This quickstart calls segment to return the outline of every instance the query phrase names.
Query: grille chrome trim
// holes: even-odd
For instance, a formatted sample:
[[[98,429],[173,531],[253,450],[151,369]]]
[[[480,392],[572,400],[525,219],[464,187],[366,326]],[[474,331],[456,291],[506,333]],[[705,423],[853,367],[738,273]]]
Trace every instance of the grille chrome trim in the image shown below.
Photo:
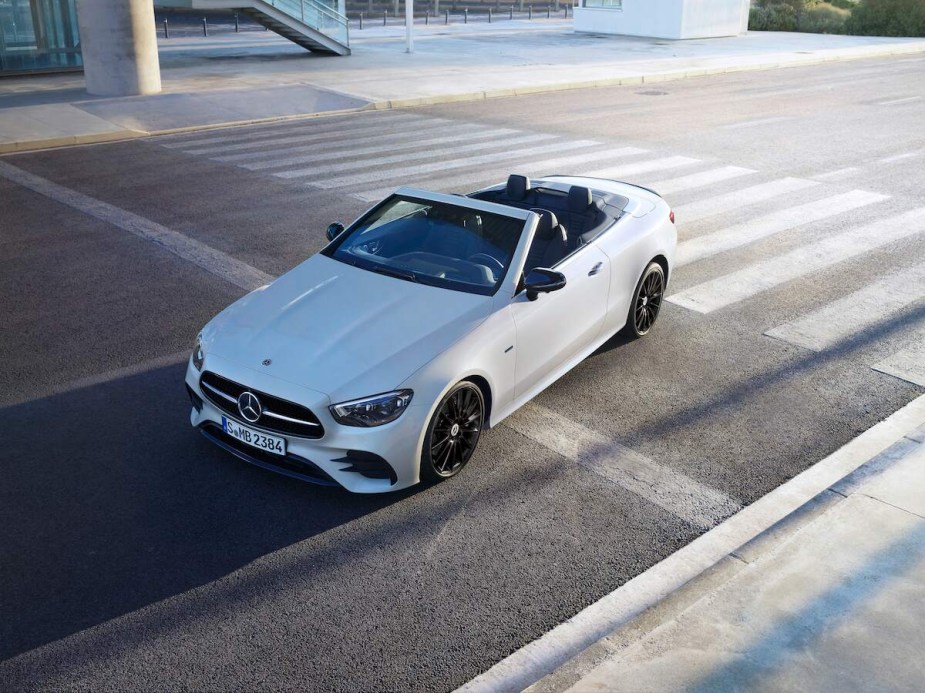
[[[249,425],[277,434],[313,439],[318,439],[324,436],[324,427],[313,412],[305,406],[251,388],[209,371],[204,371],[200,377],[200,387],[206,399],[220,410],[237,419],[239,415],[238,408],[238,398],[244,391],[250,391],[258,397],[263,405],[263,410],[260,417]],[[281,408],[286,414],[280,413]]]
[[[263,411],[263,415],[273,418],[293,423],[315,427],[320,427],[322,424],[294,418],[288,417],[274,412],[270,410],[264,409]]]
[[[238,401],[233,397],[212,386],[207,383],[201,381],[200,384],[203,387],[207,389],[211,392],[231,402],[235,403]]]

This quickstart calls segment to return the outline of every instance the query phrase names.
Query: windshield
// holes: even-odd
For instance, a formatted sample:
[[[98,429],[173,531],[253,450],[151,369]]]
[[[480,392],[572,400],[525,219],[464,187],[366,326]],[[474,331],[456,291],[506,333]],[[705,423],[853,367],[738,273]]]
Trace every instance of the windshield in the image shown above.
[[[462,206],[398,196],[393,196],[356,223],[323,252],[330,257],[352,265],[405,280],[450,289],[488,295],[495,292],[506,274],[523,229],[524,222],[518,219],[467,208]]]

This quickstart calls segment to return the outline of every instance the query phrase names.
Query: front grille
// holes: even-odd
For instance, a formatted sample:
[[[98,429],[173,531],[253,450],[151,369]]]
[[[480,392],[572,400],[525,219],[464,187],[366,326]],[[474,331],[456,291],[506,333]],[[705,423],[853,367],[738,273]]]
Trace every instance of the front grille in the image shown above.
[[[262,406],[262,414],[256,422],[247,424],[272,432],[312,439],[321,438],[324,434],[323,426],[311,410],[303,406],[247,387],[211,372],[205,370],[200,379],[200,387],[203,394],[214,406],[238,419],[243,419],[238,409],[237,400],[242,393],[249,391],[258,397]]]
[[[284,458],[247,445],[224,432],[221,427],[213,422],[208,422],[200,426],[200,432],[213,442],[240,458],[254,465],[295,478],[312,483],[325,486],[340,486],[337,482],[319,467],[309,460],[289,453]]]

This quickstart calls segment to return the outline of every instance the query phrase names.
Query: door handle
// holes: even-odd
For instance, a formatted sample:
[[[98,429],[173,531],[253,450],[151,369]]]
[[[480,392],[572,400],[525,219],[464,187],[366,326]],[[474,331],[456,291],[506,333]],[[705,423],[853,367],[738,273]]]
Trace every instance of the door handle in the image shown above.
[[[588,276],[593,276],[598,274],[602,270],[603,266],[603,262],[597,262],[591,269],[588,273]]]

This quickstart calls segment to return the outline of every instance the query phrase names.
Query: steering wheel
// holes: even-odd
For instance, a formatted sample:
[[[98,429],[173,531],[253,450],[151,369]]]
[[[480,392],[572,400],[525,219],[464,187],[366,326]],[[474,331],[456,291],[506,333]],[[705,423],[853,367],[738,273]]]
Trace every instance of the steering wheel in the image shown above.
[[[478,253],[466,258],[470,262],[474,262],[478,259],[488,261],[488,265],[492,266],[502,273],[504,272],[505,268],[504,264],[496,258],[486,253]],[[486,263],[477,263],[481,265]]]

